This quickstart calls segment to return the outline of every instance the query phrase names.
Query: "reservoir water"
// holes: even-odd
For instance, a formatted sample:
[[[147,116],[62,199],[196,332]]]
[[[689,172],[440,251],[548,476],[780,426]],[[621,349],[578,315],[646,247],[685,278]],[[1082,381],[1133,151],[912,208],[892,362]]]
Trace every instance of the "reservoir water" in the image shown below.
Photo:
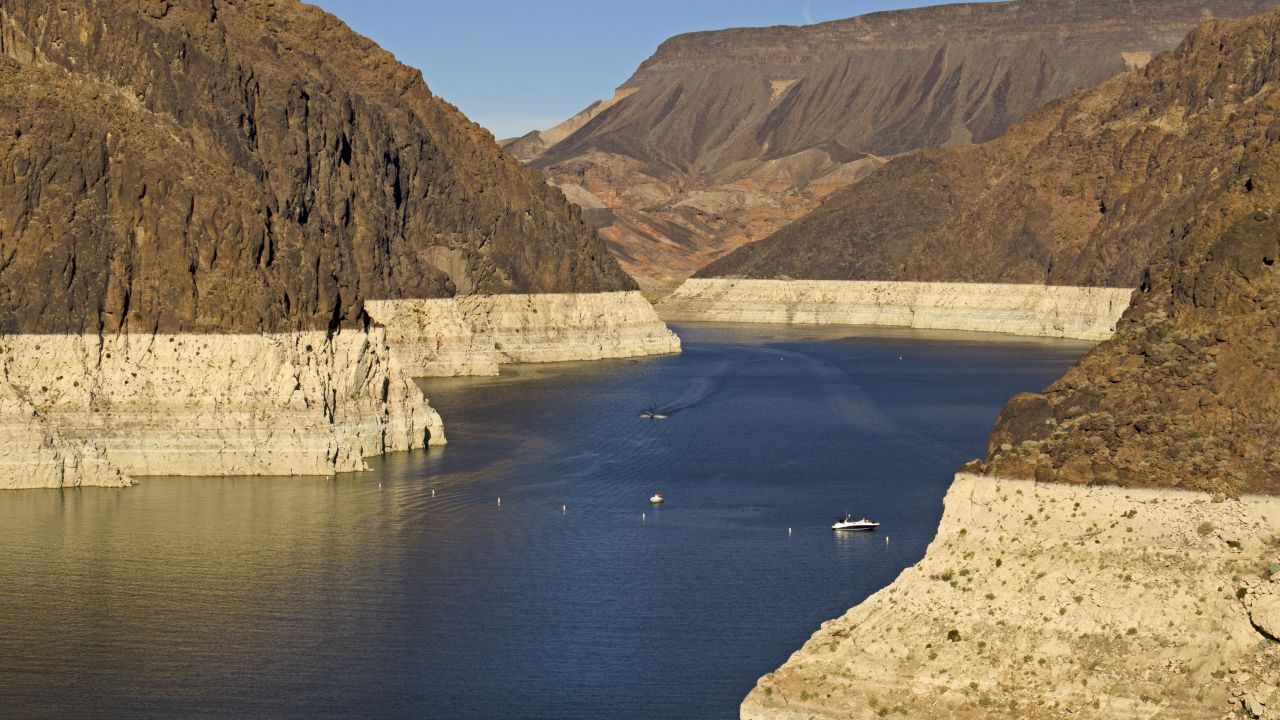
[[[19,718],[196,718],[735,719],[738,704],[759,677],[782,663],[820,626],[879,589],[921,557],[941,518],[941,501],[956,467],[984,452],[986,435],[1003,402],[1018,391],[1042,389],[1089,348],[1080,343],[884,330],[685,326],[683,355],[651,359],[504,369],[503,377],[423,382],[429,397],[445,418],[449,447],[374,459],[372,472],[328,478],[146,478],[134,489],[0,492],[0,716]],[[877,534],[839,536],[828,527],[845,510],[883,523]],[[658,422],[639,417],[650,404],[671,416]],[[649,506],[654,491],[666,494],[664,507]]]

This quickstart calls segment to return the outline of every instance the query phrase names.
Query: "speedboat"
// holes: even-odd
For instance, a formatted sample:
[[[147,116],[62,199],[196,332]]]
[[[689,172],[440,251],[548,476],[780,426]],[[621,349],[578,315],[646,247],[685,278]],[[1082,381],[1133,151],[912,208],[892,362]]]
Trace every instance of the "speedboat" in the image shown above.
[[[649,500],[653,504],[661,504],[665,502],[665,499],[663,495],[659,493],[655,493]]]
[[[640,414],[641,419],[658,420],[663,420],[668,418],[668,415],[659,413],[655,408],[651,406]]]
[[[880,523],[871,521],[865,518],[861,519],[856,519],[851,515],[847,514],[839,519],[832,525],[832,529],[836,531],[875,531],[880,525]]]

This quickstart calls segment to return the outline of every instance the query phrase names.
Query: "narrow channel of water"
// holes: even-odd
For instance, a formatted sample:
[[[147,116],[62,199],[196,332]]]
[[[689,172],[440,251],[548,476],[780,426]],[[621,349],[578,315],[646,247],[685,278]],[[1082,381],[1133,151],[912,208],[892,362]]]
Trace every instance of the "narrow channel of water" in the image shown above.
[[[128,490],[21,491],[0,494],[0,711],[6,717],[168,718],[173,717],[313,718],[317,717],[731,719],[756,678],[782,663],[816,628],[888,583],[922,555],[940,520],[942,498],[955,467],[982,453],[995,413],[1015,392],[1043,388],[1088,349],[1084,344],[903,331],[685,326],[683,356],[509,369],[499,378],[423,382],[446,421],[449,447],[376,459],[373,472],[329,478],[150,478]],[[845,510],[883,522],[878,534],[839,537],[828,526]],[[639,417],[650,404],[671,415],[660,422]],[[657,490],[668,498],[658,509],[646,501]]]

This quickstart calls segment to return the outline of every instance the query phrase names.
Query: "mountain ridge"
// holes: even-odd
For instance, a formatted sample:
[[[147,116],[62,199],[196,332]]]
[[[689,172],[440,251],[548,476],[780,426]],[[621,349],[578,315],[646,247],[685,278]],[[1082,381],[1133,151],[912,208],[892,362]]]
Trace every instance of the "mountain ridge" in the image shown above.
[[[769,235],[815,207],[823,197],[866,176],[888,158],[926,147],[980,142],[997,137],[1029,111],[1080,86],[1091,85],[1140,65],[1159,51],[1171,48],[1205,15],[1244,16],[1274,5],[1262,0],[1103,3],[1096,0],[1017,0],[1005,3],[952,5],[876,14],[812,26],[741,29],[688,34],[667,40],[620,88],[630,95],[595,115],[562,140],[538,152],[516,146],[508,148],[541,169],[583,209],[629,272],[645,281],[672,284],[733,249]]]

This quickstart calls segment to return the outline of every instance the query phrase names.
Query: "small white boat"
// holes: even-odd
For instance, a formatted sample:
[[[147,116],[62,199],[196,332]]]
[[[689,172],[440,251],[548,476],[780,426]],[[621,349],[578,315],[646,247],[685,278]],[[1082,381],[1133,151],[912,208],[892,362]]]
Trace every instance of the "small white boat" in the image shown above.
[[[654,408],[650,407],[640,414],[641,419],[658,420],[663,420],[668,418],[668,415],[660,413]]]
[[[852,515],[847,514],[839,519],[832,525],[832,529],[836,531],[875,531],[880,525],[880,523],[871,521],[865,518],[855,520]]]
[[[649,500],[653,504],[661,504],[665,502],[665,499],[663,495],[659,493],[655,493]]]

